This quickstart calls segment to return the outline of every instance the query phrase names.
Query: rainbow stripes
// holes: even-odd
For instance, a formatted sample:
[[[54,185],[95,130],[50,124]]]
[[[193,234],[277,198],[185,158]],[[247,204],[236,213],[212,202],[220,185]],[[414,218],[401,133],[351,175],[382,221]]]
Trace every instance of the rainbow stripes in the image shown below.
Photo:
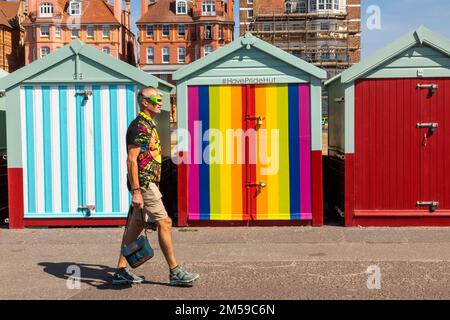
[[[312,220],[311,191],[311,168],[310,99],[309,84],[285,84],[281,85],[233,86],[188,86],[188,128],[191,138],[189,145],[190,164],[188,166],[188,215],[190,220],[244,220],[252,218],[258,220]],[[253,128],[256,121],[246,119],[246,116],[264,116],[263,122],[257,131],[256,143],[248,143],[248,150],[244,149],[242,128]],[[265,183],[266,187],[261,189],[256,197],[252,197],[256,189],[244,186],[248,183]],[[254,163],[244,161],[245,154],[253,154]],[[257,173],[255,181],[248,181],[252,171]]]
[[[96,209],[90,217],[126,217],[130,200],[126,185],[126,149],[125,136],[128,124],[133,120],[136,114],[135,92],[137,88],[133,85],[87,86],[62,86],[24,86],[21,90],[21,105],[23,117],[23,135],[24,200],[25,218],[75,218],[83,217],[85,213],[78,208],[88,205],[95,205]],[[81,90],[90,90],[93,94],[86,101],[82,95],[76,93]]]

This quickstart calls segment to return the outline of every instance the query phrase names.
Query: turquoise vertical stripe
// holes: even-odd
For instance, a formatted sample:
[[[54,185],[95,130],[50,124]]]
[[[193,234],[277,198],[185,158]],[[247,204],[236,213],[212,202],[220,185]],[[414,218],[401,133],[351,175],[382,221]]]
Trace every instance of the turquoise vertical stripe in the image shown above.
[[[102,126],[101,119],[102,121],[101,112],[101,87],[97,85],[93,87],[93,104],[94,138],[94,156],[95,178],[95,204],[97,212],[103,212],[103,179],[102,156]]]
[[[26,128],[26,137],[27,159],[27,179],[28,189],[28,212],[36,212],[36,190],[35,181],[36,177],[35,172],[35,164],[34,123],[34,119],[33,88],[29,86],[25,86],[25,106]]]
[[[136,89],[134,85],[127,85],[126,88],[126,92],[127,122],[127,128],[136,116],[136,104],[135,89]],[[130,205],[131,203],[131,195],[130,193],[128,197],[129,203]],[[123,142],[126,143],[126,141]]]
[[[69,180],[68,157],[68,145],[67,112],[67,90],[66,86],[59,86],[59,104],[60,142],[60,149],[61,183],[61,212],[69,212]]]
[[[118,129],[118,114],[117,91],[117,87],[118,86],[114,85],[109,86],[110,110],[110,127],[111,155],[111,177],[112,199],[112,212],[120,212],[120,197],[119,174],[119,152]]]
[[[44,164],[44,190],[45,208],[45,212],[52,212],[52,170],[52,143],[51,138],[52,134],[51,129],[51,123],[50,86],[42,86],[42,102],[43,124],[43,146],[44,158],[43,156]]]
[[[85,202],[84,197],[86,188],[86,184],[84,171],[85,159],[85,120],[84,99],[84,95],[76,95],[76,117],[77,139],[77,160],[78,194],[78,205],[83,206]],[[84,90],[84,86],[76,86],[74,91]]]

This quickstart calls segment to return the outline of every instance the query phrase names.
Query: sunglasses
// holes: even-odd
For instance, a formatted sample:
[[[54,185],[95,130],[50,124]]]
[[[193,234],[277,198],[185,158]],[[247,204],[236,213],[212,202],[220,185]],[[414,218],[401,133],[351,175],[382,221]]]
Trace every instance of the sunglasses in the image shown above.
[[[159,105],[162,105],[163,101],[162,97],[143,97],[143,99],[149,101],[147,102],[152,102]]]

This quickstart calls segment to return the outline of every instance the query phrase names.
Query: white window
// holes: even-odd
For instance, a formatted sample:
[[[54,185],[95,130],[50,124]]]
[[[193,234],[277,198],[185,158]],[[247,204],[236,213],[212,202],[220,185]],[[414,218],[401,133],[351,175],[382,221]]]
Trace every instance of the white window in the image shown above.
[[[334,0],[334,10],[340,10],[340,5],[339,0]]]
[[[48,47],[41,47],[40,50],[40,57],[42,58],[49,54],[50,52],[50,48]]]
[[[178,63],[185,63],[186,52],[186,48],[184,47],[179,47],[178,50]]]
[[[253,9],[249,9],[251,10],[247,10],[247,18],[253,18]]]
[[[325,0],[319,0],[318,9],[320,10],[324,10],[325,8]]]
[[[178,25],[178,36],[181,37],[185,37],[185,25]]]
[[[77,16],[81,15],[81,1],[79,0],[73,0],[69,2],[69,14],[73,16]]]
[[[153,37],[153,25],[147,25],[146,28],[146,33],[147,37]]]
[[[170,30],[170,26],[166,24],[164,26],[163,24],[162,31],[162,36],[165,37],[169,37]]]
[[[209,24],[205,25],[204,35],[204,39],[212,39],[213,37],[213,25]]]
[[[162,63],[170,63],[170,54],[169,47],[163,47],[162,50]]]
[[[146,51],[147,55],[147,64],[154,64],[154,48],[152,47],[147,47]]]
[[[71,31],[71,37],[74,38],[78,38],[79,36],[79,29],[75,28],[72,28]]]
[[[103,29],[103,38],[109,38],[110,36],[110,27],[108,26],[103,26],[102,31]]]
[[[183,0],[178,0],[176,3],[176,13],[179,14],[186,14],[187,12],[187,1]]]
[[[213,50],[212,46],[210,45],[205,45],[204,48],[204,56],[206,56],[212,52]]]
[[[48,25],[42,25],[40,28],[40,36],[43,37],[49,37],[50,35],[50,29]]]
[[[108,47],[103,47],[102,50],[103,53],[110,54],[110,48]]]
[[[87,29],[87,36],[88,38],[92,38],[94,37],[94,33],[95,29],[94,26],[88,26]]]
[[[55,26],[55,34],[57,38],[61,38],[61,26]]]
[[[212,16],[216,14],[216,7],[215,0],[203,0],[202,3],[202,15],[205,16]]]
[[[326,0],[326,8],[327,10],[331,10],[333,7],[333,1],[331,0]]]
[[[52,17],[53,15],[53,4],[49,3],[44,3],[40,5],[40,17]]]

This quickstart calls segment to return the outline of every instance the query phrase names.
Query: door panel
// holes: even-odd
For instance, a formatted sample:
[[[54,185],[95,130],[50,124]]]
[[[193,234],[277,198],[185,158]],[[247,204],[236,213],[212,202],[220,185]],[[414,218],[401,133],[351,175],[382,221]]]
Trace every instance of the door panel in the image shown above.
[[[65,86],[26,86],[21,89],[23,140],[24,195],[25,217],[36,218],[61,217],[74,218],[86,216],[95,217],[119,217],[126,216],[130,200],[126,187],[126,153],[125,138],[126,128],[136,115],[135,86]],[[85,98],[80,92],[84,90],[93,93]],[[85,206],[92,206],[89,215]]]
[[[421,106],[417,88],[417,79],[365,79],[356,82],[355,95],[355,210],[417,210],[416,202],[420,194],[420,148],[421,142],[420,133],[416,126],[421,116]]]
[[[438,87],[432,95],[429,90],[425,88],[419,90],[421,105],[421,122],[426,124],[431,123],[437,123],[438,127],[435,132],[431,134],[427,128],[418,129],[421,133],[422,140],[421,151],[421,192],[419,201],[427,202],[438,201],[437,213],[442,209],[446,210],[450,209],[450,203],[449,199],[450,189],[450,125],[450,111],[448,107],[448,99],[450,99],[450,79],[424,79],[417,82],[422,85],[436,84]],[[425,205],[424,210],[430,210]]]

